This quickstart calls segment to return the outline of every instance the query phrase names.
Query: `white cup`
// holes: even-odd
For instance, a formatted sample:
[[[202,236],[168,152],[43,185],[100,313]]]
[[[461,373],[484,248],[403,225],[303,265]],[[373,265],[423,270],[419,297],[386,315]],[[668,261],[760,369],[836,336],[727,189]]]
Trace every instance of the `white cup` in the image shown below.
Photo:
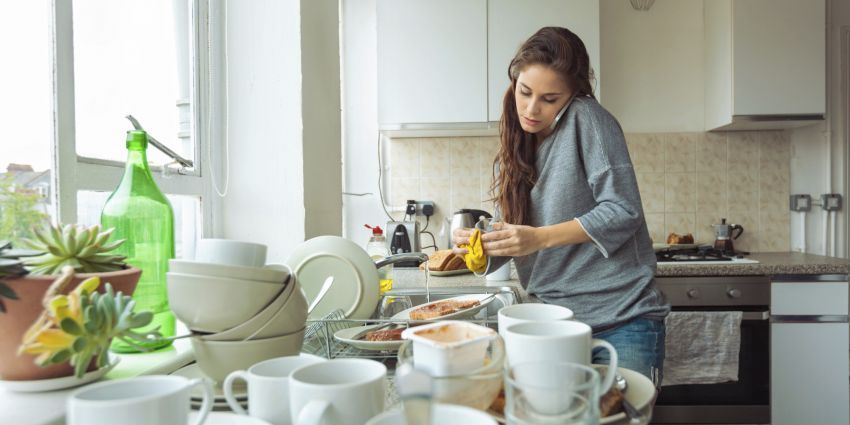
[[[153,375],[119,380],[102,382],[79,389],[70,395],[67,402],[67,416],[69,425],[111,425],[119,423],[123,425],[187,425],[190,408],[190,388],[201,385],[204,390],[204,399],[198,415],[192,424],[199,425],[203,423],[212,407],[213,395],[212,385],[208,380],[196,379],[191,380],[180,376]]]
[[[488,414],[483,411],[464,406],[449,404],[433,404],[431,407],[431,423],[443,425],[497,425],[497,422]],[[372,418],[365,425],[407,425],[408,423],[404,416],[404,412],[400,410],[390,410]]]
[[[223,239],[200,239],[197,244],[194,261],[198,262],[249,267],[263,267],[266,262],[267,249],[266,245],[256,243]]]
[[[610,365],[601,384],[601,394],[605,394],[612,386],[618,365],[618,356],[615,348],[606,341],[592,338],[592,328],[583,322],[562,320],[558,321],[517,323],[509,326],[505,329],[505,342],[509,366],[530,362],[567,362],[576,363],[587,366],[591,364],[592,349],[598,347],[604,347],[610,353]]]
[[[227,376],[223,384],[223,391],[228,404],[235,413],[242,415],[249,415],[266,421],[274,425],[287,425],[291,424],[289,404],[289,375],[298,367],[325,361],[323,358],[307,354],[302,354],[298,356],[290,356],[277,358],[259,362],[251,367],[246,371],[242,370],[234,371]],[[235,398],[232,389],[233,384],[236,379],[241,379],[247,382],[249,408],[247,413]]]
[[[497,316],[499,333],[504,338],[506,328],[514,324],[538,321],[548,321],[569,320],[573,319],[574,315],[573,311],[565,307],[553,304],[533,303],[527,303],[523,304],[515,304],[504,307],[499,310]]]
[[[362,424],[385,409],[386,366],[374,360],[346,358],[333,360],[301,367],[292,372],[289,383],[290,405],[292,421],[294,425],[337,425]]]
[[[501,267],[490,273],[486,275],[485,279],[488,281],[506,281],[510,280],[511,270],[511,261],[509,261]]]

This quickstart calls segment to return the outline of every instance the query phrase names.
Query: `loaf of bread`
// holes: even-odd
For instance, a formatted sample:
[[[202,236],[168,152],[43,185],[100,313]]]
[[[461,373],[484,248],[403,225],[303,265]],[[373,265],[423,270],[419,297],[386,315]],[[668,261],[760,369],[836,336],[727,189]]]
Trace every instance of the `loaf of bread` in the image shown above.
[[[694,236],[690,233],[681,235],[674,233],[670,233],[667,238],[667,244],[694,244]]]
[[[624,398],[624,394],[616,387],[612,386],[610,390],[600,398],[600,416],[605,417],[619,413],[622,409],[622,402]]]
[[[453,253],[451,249],[447,249],[445,250],[439,250],[429,255],[428,268],[432,271],[445,271],[458,270],[466,268],[465,262],[462,256],[458,256]],[[426,263],[420,264],[420,269],[424,269]]]

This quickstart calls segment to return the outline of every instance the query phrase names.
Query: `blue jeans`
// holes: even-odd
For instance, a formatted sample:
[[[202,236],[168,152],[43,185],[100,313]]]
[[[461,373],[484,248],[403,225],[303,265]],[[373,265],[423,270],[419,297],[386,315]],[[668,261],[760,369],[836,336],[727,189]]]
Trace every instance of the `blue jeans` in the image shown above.
[[[653,380],[653,367],[657,372],[655,379],[656,385],[660,385],[662,374],[665,351],[665,327],[663,321],[643,318],[638,318],[621,326],[594,334],[593,337],[607,341],[617,350],[619,366],[639,372]],[[610,360],[608,351],[599,347],[593,350],[592,357],[592,363],[608,364]]]

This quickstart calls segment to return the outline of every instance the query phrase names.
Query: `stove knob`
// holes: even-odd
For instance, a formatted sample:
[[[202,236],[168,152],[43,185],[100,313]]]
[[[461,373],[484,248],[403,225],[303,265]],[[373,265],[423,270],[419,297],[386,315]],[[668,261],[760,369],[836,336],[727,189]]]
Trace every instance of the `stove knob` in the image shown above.
[[[697,289],[691,289],[687,291],[687,296],[692,299],[700,298],[699,297],[699,290]]]
[[[740,290],[738,289],[731,289],[727,291],[727,293],[728,297],[733,298],[740,298],[741,296],[742,295]]]

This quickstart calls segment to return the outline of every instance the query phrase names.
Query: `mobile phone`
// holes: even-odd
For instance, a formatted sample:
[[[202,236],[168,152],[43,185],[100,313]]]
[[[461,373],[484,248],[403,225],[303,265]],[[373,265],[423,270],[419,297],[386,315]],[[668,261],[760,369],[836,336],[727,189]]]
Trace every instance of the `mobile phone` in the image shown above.
[[[554,130],[557,124],[572,102],[574,98],[574,96],[572,96],[564,106],[558,113],[550,126],[550,130]]]

